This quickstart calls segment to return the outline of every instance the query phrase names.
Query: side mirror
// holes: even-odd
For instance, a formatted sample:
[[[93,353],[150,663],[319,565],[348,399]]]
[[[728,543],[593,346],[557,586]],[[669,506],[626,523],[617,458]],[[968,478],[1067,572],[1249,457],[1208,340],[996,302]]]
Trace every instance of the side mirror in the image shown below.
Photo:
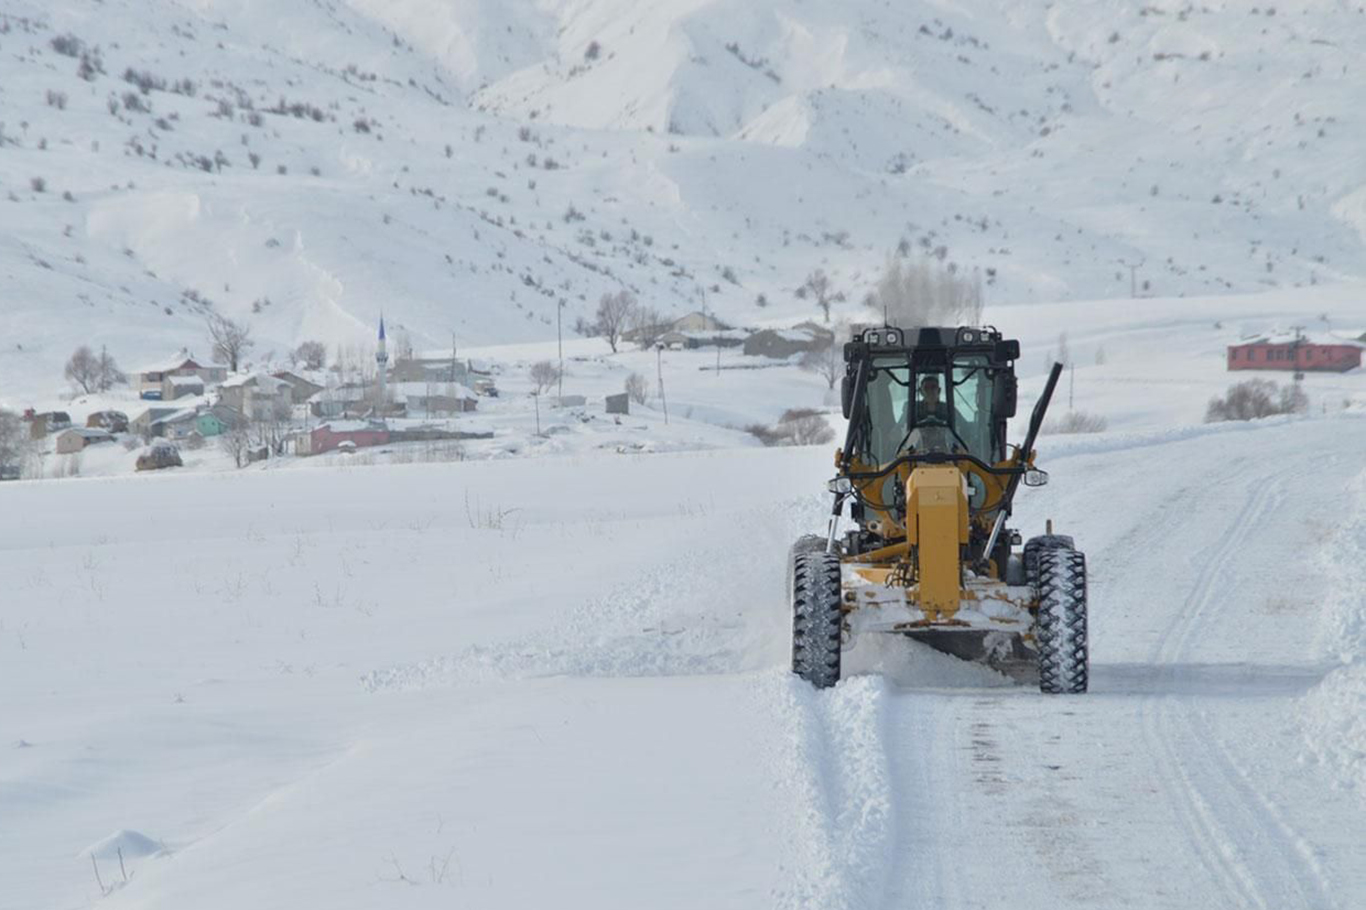
[[[998,375],[995,379],[993,409],[997,420],[1007,419],[1015,416],[1017,409],[1017,380],[1013,373],[1005,372]]]
[[[853,385],[849,376],[847,375],[841,379],[841,400],[843,416],[846,420],[850,418],[852,407]]]
[[[1026,486],[1033,487],[1039,487],[1047,485],[1049,478],[1048,472],[1038,469],[1028,469],[1023,476],[1023,481]]]

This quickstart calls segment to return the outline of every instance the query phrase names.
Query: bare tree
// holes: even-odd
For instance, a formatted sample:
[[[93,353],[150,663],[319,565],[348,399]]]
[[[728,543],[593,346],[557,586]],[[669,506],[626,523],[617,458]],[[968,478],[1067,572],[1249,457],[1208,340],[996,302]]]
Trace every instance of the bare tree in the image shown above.
[[[251,447],[251,437],[250,428],[245,420],[233,420],[218,437],[220,448],[232,458],[236,467],[241,468],[247,463],[248,453]]]
[[[816,304],[822,311],[825,323],[830,321],[831,306],[833,302],[845,300],[845,294],[834,290],[831,280],[820,268],[810,274],[798,292],[798,296],[802,298],[809,296],[815,299]]]
[[[630,315],[630,322],[635,341],[642,351],[650,349],[668,329],[668,323],[659,311],[642,305],[637,305]]]
[[[531,366],[528,375],[535,388],[535,394],[540,395],[558,382],[561,376],[560,368],[553,362],[546,359],[535,363]]]
[[[625,379],[624,390],[632,401],[639,405],[645,404],[649,391],[648,381],[639,373],[633,372]]]
[[[845,374],[842,357],[843,343],[849,336],[848,323],[841,322],[836,325],[833,333],[824,339],[821,347],[805,352],[800,359],[799,364],[803,369],[817,374],[826,380],[829,389],[833,390],[838,379]]]
[[[292,359],[305,369],[316,370],[324,368],[326,361],[326,350],[324,344],[315,340],[310,340],[301,343],[292,353]]]
[[[17,479],[27,465],[32,453],[32,444],[28,427],[18,415],[10,411],[0,409],[0,480]]]
[[[635,296],[630,291],[622,290],[614,294],[608,293],[602,295],[597,309],[593,326],[595,333],[606,338],[613,353],[617,352],[622,330],[626,328],[637,303]]]
[[[119,368],[114,358],[103,347],[97,361],[97,375],[96,380],[97,388],[101,391],[106,391],[113,387],[127,382],[127,377]]]
[[[248,328],[219,314],[211,314],[208,318],[207,324],[212,344],[212,354],[215,359],[228,364],[230,371],[236,372],[245,354],[254,344]]]
[[[87,345],[81,345],[73,353],[67,362],[64,371],[65,378],[78,386],[83,392],[88,394],[97,388],[100,377],[100,367],[99,360]]]
[[[946,265],[927,257],[913,263],[898,257],[892,257],[888,261],[885,271],[869,301],[870,305],[881,311],[889,323],[907,328],[935,325],[975,325],[981,322],[983,299],[980,279],[975,275],[971,278],[961,275],[952,263]]]
[[[395,361],[404,361],[414,359],[414,350],[410,333],[400,326],[391,333],[393,340],[393,356]]]
[[[278,455],[283,453],[292,421],[292,405],[288,396],[274,396],[269,402],[258,405],[246,427],[249,442],[252,447],[267,449],[271,454]]]

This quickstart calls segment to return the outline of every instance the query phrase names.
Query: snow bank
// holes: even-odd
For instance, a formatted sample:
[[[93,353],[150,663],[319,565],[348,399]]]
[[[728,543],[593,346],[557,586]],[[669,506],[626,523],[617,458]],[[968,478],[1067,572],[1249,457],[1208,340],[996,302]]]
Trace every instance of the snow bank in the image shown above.
[[[118,859],[120,852],[125,860],[154,855],[164,851],[163,844],[135,830],[119,829],[82,850],[80,856],[91,855],[98,859]]]
[[[1324,616],[1322,638],[1325,651],[1341,663],[1304,697],[1301,724],[1310,756],[1332,774],[1335,783],[1366,800],[1366,469],[1348,484],[1345,511],[1350,516],[1322,557],[1333,591]]]

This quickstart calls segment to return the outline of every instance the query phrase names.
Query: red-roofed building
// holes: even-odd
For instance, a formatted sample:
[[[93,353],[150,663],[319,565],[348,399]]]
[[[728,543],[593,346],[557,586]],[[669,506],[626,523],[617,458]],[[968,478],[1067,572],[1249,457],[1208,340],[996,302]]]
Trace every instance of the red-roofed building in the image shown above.
[[[1363,343],[1358,341],[1328,337],[1313,339],[1300,335],[1284,335],[1259,338],[1227,347],[1227,367],[1230,371],[1243,370],[1277,370],[1299,372],[1344,372],[1361,367]]]

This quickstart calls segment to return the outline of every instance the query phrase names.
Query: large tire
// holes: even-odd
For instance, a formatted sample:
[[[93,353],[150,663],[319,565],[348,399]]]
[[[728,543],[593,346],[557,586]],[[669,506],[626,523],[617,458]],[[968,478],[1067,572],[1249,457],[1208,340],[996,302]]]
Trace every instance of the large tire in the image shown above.
[[[792,665],[794,673],[818,688],[828,688],[839,682],[841,671],[841,643],[842,627],[840,561],[838,556],[821,552],[795,553],[791,575],[793,627],[792,648]]]
[[[1075,549],[1074,539],[1070,535],[1049,534],[1031,537],[1024,546],[1022,556],[1024,564],[1026,585],[1037,586],[1039,577],[1038,568],[1038,558],[1040,553],[1046,550],[1059,549]]]
[[[795,566],[798,556],[811,553],[824,552],[828,543],[824,536],[815,534],[805,534],[798,538],[791,546],[788,556],[787,572],[788,586],[787,595],[790,603],[794,594],[793,583],[795,576]]]
[[[1071,549],[1051,548],[1038,553],[1038,576],[1039,604],[1035,626],[1035,638],[1039,653],[1040,690],[1047,694],[1079,694],[1088,691],[1087,581],[1084,554]]]

